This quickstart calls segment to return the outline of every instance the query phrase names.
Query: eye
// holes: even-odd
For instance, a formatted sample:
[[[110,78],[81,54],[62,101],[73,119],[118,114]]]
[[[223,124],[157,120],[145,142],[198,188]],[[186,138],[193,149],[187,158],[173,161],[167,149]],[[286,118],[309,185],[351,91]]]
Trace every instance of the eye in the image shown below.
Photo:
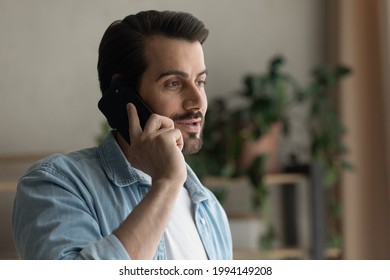
[[[200,88],[204,88],[206,84],[206,80],[199,80],[196,82],[198,87]]]
[[[166,82],[166,87],[171,89],[175,89],[181,87],[182,84],[181,84],[180,80],[170,80]]]

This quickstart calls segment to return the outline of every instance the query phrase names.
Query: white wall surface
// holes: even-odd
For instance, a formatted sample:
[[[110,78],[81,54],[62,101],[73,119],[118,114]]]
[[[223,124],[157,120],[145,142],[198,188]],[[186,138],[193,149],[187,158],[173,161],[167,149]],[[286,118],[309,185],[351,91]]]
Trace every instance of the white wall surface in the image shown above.
[[[100,124],[103,118],[96,105],[100,96],[96,69],[98,44],[104,31],[111,22],[141,10],[150,9],[163,10],[167,9],[188,11],[192,13],[203,21],[210,30],[210,35],[204,46],[206,61],[209,72],[207,91],[210,98],[223,95],[230,96],[241,88],[241,78],[245,73],[264,71],[268,61],[274,54],[283,54],[288,60],[287,69],[301,79],[306,79],[310,68],[324,61],[324,0],[202,0],[192,1],[168,0],[164,1],[156,0],[107,0],[0,0],[0,155],[13,155],[73,150],[95,145],[95,137],[100,131]]]

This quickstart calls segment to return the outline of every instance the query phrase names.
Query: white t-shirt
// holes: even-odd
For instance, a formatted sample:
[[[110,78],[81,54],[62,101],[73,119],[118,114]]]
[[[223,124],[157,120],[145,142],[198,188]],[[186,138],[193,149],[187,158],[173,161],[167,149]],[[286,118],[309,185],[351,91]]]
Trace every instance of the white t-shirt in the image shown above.
[[[173,212],[164,234],[168,260],[206,260],[207,256],[195,224],[195,220],[190,198],[186,188],[182,187],[177,200],[174,206]],[[151,183],[151,177],[140,170],[137,170],[138,174],[146,179]]]

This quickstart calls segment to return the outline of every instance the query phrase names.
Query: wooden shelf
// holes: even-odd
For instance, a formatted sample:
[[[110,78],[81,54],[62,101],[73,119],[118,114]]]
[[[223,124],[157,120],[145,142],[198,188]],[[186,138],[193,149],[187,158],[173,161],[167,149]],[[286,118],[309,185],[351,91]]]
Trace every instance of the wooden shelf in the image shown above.
[[[0,156],[0,182],[5,182],[5,183],[18,181],[19,179],[32,164],[37,161],[48,155],[49,154],[29,154],[25,155],[14,155]]]
[[[14,164],[27,163],[31,163],[39,160],[53,153],[38,153],[36,154],[14,155],[6,155],[0,156],[0,164]]]
[[[278,248],[267,251],[255,250],[234,250],[233,255],[233,259],[238,260],[270,260],[303,259],[309,259],[310,257],[309,251],[301,248]],[[337,248],[327,248],[324,253],[325,259],[341,259],[341,250]]]
[[[17,182],[16,181],[14,182],[0,182],[0,192],[9,192],[16,191]]]
[[[236,260],[271,260],[294,259],[308,259],[308,251],[300,248],[277,248],[279,249],[274,249],[267,251],[256,250],[250,251],[239,250],[235,250],[232,257]]]
[[[307,176],[301,174],[289,173],[279,173],[277,174],[267,174],[264,179],[266,184],[270,185],[279,184],[298,184],[307,182]]]
[[[264,180],[267,185],[284,184],[296,184],[303,183],[307,182],[307,177],[301,174],[289,173],[277,173],[273,174],[269,174],[265,175]],[[215,187],[220,186],[235,186],[250,185],[249,177],[239,177],[233,178],[219,177],[209,176],[204,178],[203,183],[207,186],[211,186]]]

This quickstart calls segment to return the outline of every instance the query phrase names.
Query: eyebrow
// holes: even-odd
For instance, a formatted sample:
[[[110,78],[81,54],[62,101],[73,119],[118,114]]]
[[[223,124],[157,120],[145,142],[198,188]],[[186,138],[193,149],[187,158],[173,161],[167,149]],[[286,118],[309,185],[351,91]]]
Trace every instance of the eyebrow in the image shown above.
[[[160,80],[162,78],[168,76],[172,76],[172,75],[176,76],[180,76],[184,78],[188,78],[189,76],[189,74],[183,71],[177,70],[168,70],[168,71],[161,73],[156,80],[156,82]],[[207,75],[208,73],[207,69],[205,69],[197,74],[197,77],[199,77],[205,74]]]

